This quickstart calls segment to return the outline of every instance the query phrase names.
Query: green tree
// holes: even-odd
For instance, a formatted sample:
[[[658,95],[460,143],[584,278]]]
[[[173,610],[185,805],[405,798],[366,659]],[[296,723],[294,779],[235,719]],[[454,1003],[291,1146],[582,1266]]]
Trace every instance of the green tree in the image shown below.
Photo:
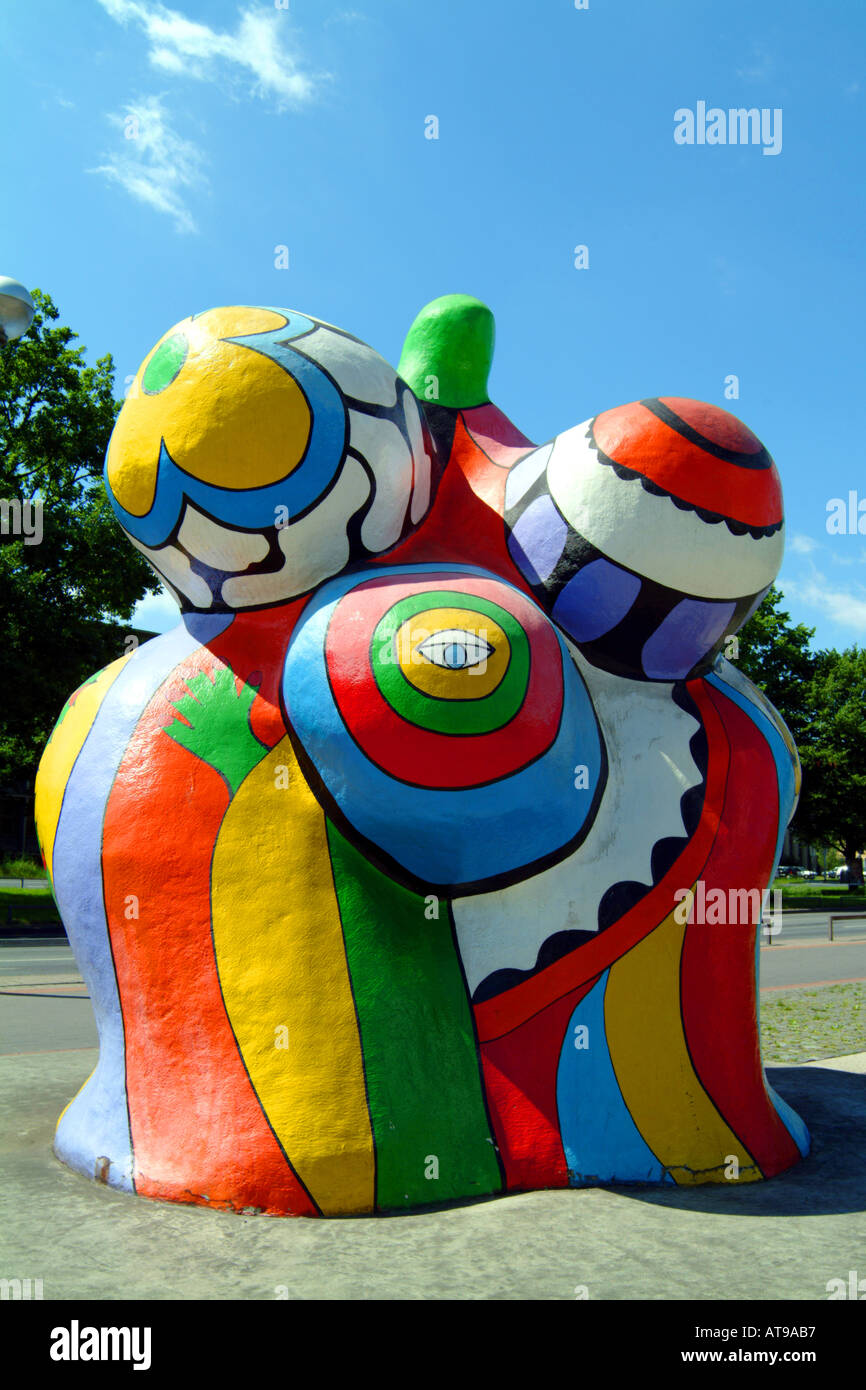
[[[789,614],[781,609],[782,593],[773,586],[740,635],[737,667],[761,688],[782,715],[797,743],[803,770],[803,787],[792,827],[801,841],[839,851],[855,878],[860,874],[859,856],[866,847],[866,652],[855,647],[843,652],[831,650],[812,652],[810,644],[815,629],[791,622]]]
[[[843,854],[853,881],[863,877],[860,856],[866,849],[866,650],[855,647],[841,651],[820,652],[806,695],[813,715],[808,730],[799,747],[803,771],[803,792],[794,821],[801,839],[835,848]]]
[[[115,400],[113,359],[108,354],[89,367],[72,329],[56,324],[60,314],[48,294],[32,292],[37,311],[27,335],[0,348],[0,498],[4,504],[0,555],[0,662],[4,671],[0,707],[0,792],[30,798],[39,756],[68,695],[92,673],[124,653],[124,629],[113,625],[113,619],[128,620],[137,601],[160,586],[144,560],[122,537],[102,485],[102,460],[121,403]],[[41,540],[30,512],[32,536],[16,534],[17,505],[32,498],[42,502]]]
[[[784,595],[773,585],[756,612],[739,634],[739,651],[736,662],[737,667],[762,690],[782,715],[798,745],[807,737],[812,718],[809,689],[816,667],[817,657],[809,645],[816,629],[800,624],[792,624],[788,613],[779,608]]]

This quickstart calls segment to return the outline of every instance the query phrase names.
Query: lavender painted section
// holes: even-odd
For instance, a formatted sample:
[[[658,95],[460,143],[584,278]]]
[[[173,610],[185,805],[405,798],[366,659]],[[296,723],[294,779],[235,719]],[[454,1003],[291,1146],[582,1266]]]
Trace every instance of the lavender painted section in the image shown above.
[[[735,602],[720,603],[685,598],[672,610],[645,644],[642,653],[642,665],[647,676],[656,679],[671,680],[684,678],[692,668],[712,647],[725,630],[736,608]]]
[[[553,620],[577,642],[587,642],[599,638],[616,626],[626,615],[640,592],[641,580],[636,576],[605,559],[601,558],[591,562],[576,573],[562,590],[552,610]]]
[[[99,1036],[99,1058],[95,1070],[58,1121],[54,1151],[69,1166],[92,1178],[97,1158],[109,1158],[108,1184],[133,1191],[131,1143],[126,1092],[124,1031],[105,910],[101,864],[102,828],[108,798],[126,746],[148,701],[177,664],[228,626],[234,615],[195,615],[167,634],[148,641],[134,652],[107,692],[73,768],[63,799],[53,854],[53,879],[58,908],[93,1005]]]
[[[508,542],[509,550],[514,561],[528,580],[533,584],[545,581],[551,575],[562,552],[567,532],[567,526],[550,497],[546,495],[534,500],[521,516],[511,532]]]
[[[551,442],[528,455],[511,468],[506,484],[505,501],[506,511],[517,505],[546,468],[553,447]]]

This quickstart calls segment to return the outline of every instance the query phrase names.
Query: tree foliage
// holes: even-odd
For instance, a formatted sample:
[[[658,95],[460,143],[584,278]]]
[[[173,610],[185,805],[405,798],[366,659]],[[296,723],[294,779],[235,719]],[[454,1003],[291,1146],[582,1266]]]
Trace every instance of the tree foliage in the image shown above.
[[[815,630],[802,624],[792,624],[788,613],[779,608],[784,595],[773,585],[756,612],[739,634],[739,651],[736,666],[762,690],[782,715],[798,745],[806,737],[811,721],[811,709],[808,691],[815,669],[816,657],[810,646]]]
[[[803,842],[838,849],[852,870],[858,870],[856,857],[866,849],[866,653],[861,649],[811,651],[810,643],[815,631],[802,624],[792,625],[789,614],[781,610],[782,594],[773,586],[740,636],[739,668],[762,689],[785,719],[798,745],[803,771],[803,788],[792,828]]]
[[[803,839],[839,849],[855,877],[860,875],[857,856],[866,851],[866,650],[855,647],[842,651],[821,652],[807,692],[813,716],[806,739],[800,744],[804,792],[796,818],[797,832]]]
[[[41,541],[37,544],[11,532],[9,512],[0,545],[0,657],[4,670],[0,726],[0,788],[20,793],[30,791],[41,751],[68,695],[92,673],[123,653],[122,630],[112,626],[112,619],[129,620],[136,602],[147,592],[156,592],[159,585],[143,558],[122,538],[101,481],[104,454],[120,405],[113,397],[113,360],[108,354],[89,367],[72,329],[56,324],[60,314],[49,296],[37,290],[32,293],[37,311],[27,335],[0,348],[0,499],[42,501]]]

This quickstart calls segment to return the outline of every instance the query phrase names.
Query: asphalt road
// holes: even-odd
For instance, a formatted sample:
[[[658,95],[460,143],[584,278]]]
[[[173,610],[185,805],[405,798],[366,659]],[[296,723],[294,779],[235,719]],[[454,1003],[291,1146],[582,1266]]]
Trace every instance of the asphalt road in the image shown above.
[[[0,946],[0,1055],[50,1052],[96,1047],[98,1039],[91,1005],[70,948],[64,944],[47,941],[37,943],[26,941],[17,943],[3,942]]]
[[[96,1047],[97,1037],[93,1013],[69,946],[55,942],[0,942],[0,1055],[37,1053]],[[761,991],[866,979],[866,920],[852,921],[839,927],[833,944],[827,940],[827,918],[823,914],[785,915],[780,933],[761,950]]]

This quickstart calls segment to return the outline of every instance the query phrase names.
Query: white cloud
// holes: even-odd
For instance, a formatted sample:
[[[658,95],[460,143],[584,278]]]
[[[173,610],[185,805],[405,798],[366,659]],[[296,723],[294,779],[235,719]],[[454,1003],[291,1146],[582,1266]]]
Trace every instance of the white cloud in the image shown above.
[[[181,137],[172,127],[169,115],[158,96],[127,104],[123,116],[112,115],[107,118],[121,133],[121,148],[95,169],[88,170],[120,185],[132,197],[173,218],[178,231],[190,233],[198,229],[188,205],[189,197],[196,189],[206,189],[207,181],[202,171],[203,155],[194,143]]]
[[[818,542],[810,537],[803,534],[796,534],[789,540],[788,545],[793,552],[800,554],[808,554],[819,548]]]
[[[854,630],[862,642],[866,629],[866,586],[854,585],[847,589],[835,587],[819,572],[815,571],[809,579],[802,581],[785,580],[783,587],[786,597],[795,597],[802,603],[820,611],[841,627]]]
[[[168,631],[177,626],[181,620],[179,607],[174,598],[163,588],[158,595],[148,595],[137,604],[132,616],[130,625],[144,630],[160,633]]]
[[[752,43],[749,59],[745,65],[736,69],[737,76],[744,80],[751,81],[763,81],[772,75],[775,70],[775,60],[772,54],[762,45]]]
[[[149,61],[163,72],[205,80],[221,81],[234,69],[252,77],[254,94],[274,100],[279,108],[306,103],[314,96],[317,78],[301,70],[297,55],[292,50],[289,22],[286,12],[275,8],[241,11],[235,33],[214,29],[163,5],[145,0],[98,0],[102,7],[113,19],[123,24],[133,23],[143,30],[149,44]]]

